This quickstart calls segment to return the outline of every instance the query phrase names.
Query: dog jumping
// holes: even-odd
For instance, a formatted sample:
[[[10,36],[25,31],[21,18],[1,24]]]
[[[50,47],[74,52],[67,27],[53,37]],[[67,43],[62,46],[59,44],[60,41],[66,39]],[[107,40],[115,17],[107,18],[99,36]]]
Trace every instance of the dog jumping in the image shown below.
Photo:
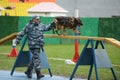
[[[53,33],[57,33],[59,35],[63,35],[64,37],[65,33],[65,30],[68,29],[73,29],[75,33],[80,34],[80,33],[76,28],[76,26],[80,26],[79,27],[83,25],[81,20],[79,19],[81,18],[69,17],[55,17],[54,20],[54,24],[55,22],[53,29]],[[61,34],[57,31],[61,30],[63,32]]]

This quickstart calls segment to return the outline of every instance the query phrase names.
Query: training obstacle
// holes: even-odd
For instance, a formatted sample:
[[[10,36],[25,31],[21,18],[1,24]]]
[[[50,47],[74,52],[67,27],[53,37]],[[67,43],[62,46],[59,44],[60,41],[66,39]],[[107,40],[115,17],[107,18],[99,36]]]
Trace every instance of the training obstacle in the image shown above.
[[[28,65],[30,62],[32,58],[32,54],[29,50],[27,51],[23,51],[25,44],[27,40],[27,39],[26,37],[19,52],[18,57],[17,57],[13,67],[10,74],[12,76],[14,71],[16,67],[28,67]],[[42,47],[42,52],[40,54],[41,63],[40,66],[41,64],[41,69],[48,69],[50,75],[52,78],[52,74],[49,63],[48,62],[44,49]]]
[[[0,44],[3,44],[7,42],[16,38],[18,33],[16,32],[17,33],[13,33],[1,39],[0,40]]]
[[[119,48],[120,48],[120,43],[119,41],[112,38],[101,37],[97,37],[81,36],[61,36],[50,34],[44,34],[45,37],[54,38],[58,38],[71,39],[75,39],[88,40],[88,41],[85,46],[82,52],[81,57],[80,56],[77,63],[71,76],[70,75],[70,80],[72,80],[73,77],[76,71],[78,66],[81,65],[89,65],[91,66],[90,69],[88,77],[88,80],[90,79],[93,67],[94,65],[96,77],[96,80],[99,80],[97,69],[98,68],[104,68],[106,66],[106,67],[111,69],[114,79],[117,80],[117,78],[114,71],[111,63],[109,59],[106,51],[103,44],[102,43],[103,41],[113,45]],[[4,38],[0,40],[0,44],[6,43],[5,42],[10,40],[14,38],[16,35],[17,37],[17,33],[12,33],[14,34],[10,35],[9,36]],[[94,46],[93,41],[96,41],[96,46],[98,46],[99,40],[102,47],[102,50],[95,50],[99,47],[95,47],[94,49],[95,44]],[[105,64],[105,63],[104,61],[100,61],[99,63],[99,56],[101,56],[102,55],[104,56],[104,60],[105,60],[107,64]],[[89,43],[91,44],[91,48],[90,49],[88,48],[87,47]],[[85,60],[87,58],[89,61],[84,60],[84,58],[82,58],[83,55],[85,55],[85,56]],[[88,53],[90,53],[90,54],[89,56],[92,56],[90,57],[86,57],[87,56],[88,56]],[[83,59],[83,63],[81,63],[81,60]],[[109,64],[108,66],[105,65]],[[100,52],[100,55],[99,54]]]
[[[117,40],[113,38],[101,37],[97,37],[83,36],[60,36],[53,34],[44,34],[45,37],[54,38],[58,38],[71,39],[77,39],[86,40],[90,39],[95,40],[100,40],[106,42],[115,46],[119,48],[120,48],[120,41]],[[0,45],[5,43],[11,40],[15,39],[18,34],[16,31],[15,33],[13,33],[1,39],[0,40]]]
[[[16,49],[16,42],[15,44],[16,39],[13,39],[12,49],[10,53],[9,55],[8,53],[8,57],[17,57],[18,55],[18,53]]]
[[[81,53],[81,55],[78,60],[78,62],[77,62],[75,67],[70,77],[70,80],[72,80],[74,77],[76,71],[78,67],[78,66],[83,65],[90,65],[90,68],[88,76],[88,80],[90,80],[93,68],[94,66],[95,70],[96,80],[99,80],[98,73],[97,69],[100,68],[110,68],[114,78],[114,80],[117,80],[117,78],[113,69],[113,67],[107,54],[107,51],[106,51],[102,41],[98,40],[97,40],[95,45],[93,41],[94,40],[89,39],[88,40],[86,43],[86,44]],[[102,48],[103,49],[98,49],[98,45],[100,44]],[[87,47],[89,46],[90,48]],[[88,45],[90,44],[90,46]]]
[[[16,47],[13,46],[12,49],[8,55],[8,57],[17,57],[18,55],[18,51],[17,53]]]
[[[79,45],[78,40],[75,40],[74,45],[75,46],[74,49],[75,47],[74,54],[72,61],[76,63],[77,62],[79,57],[78,46]]]
[[[74,55],[72,61],[76,63],[78,61],[79,55],[79,46],[78,39],[74,39]],[[78,36],[78,33],[75,33],[75,36]],[[76,28],[78,31],[78,26]]]

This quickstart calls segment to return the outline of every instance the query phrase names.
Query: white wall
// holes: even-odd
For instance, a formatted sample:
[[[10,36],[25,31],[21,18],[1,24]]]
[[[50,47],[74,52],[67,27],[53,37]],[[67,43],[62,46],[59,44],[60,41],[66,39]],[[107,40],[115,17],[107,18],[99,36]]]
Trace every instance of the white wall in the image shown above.
[[[36,15],[41,16],[49,17],[62,16],[66,16],[66,13],[62,13],[52,12],[53,13],[47,12],[48,13],[42,12],[39,13],[35,12],[28,12],[28,16],[32,16]]]
[[[32,12],[28,12],[28,16],[32,16],[36,15],[40,16],[44,16],[46,14],[42,13]]]
[[[54,12],[56,13],[52,13],[49,15],[53,17],[58,16],[67,16],[67,14],[65,13],[58,13]]]

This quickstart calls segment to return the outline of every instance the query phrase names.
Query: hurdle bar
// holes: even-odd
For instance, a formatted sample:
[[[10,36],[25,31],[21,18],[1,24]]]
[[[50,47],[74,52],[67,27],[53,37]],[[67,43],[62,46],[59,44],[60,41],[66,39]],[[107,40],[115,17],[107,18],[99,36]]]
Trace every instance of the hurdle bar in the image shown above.
[[[95,37],[83,36],[72,36],[68,35],[66,36],[62,36],[51,34],[44,34],[45,37],[58,38],[71,39],[75,39],[88,40],[88,39],[97,40],[105,41],[105,38],[103,37]]]
[[[88,40],[88,39],[95,40],[104,41],[117,47],[120,48],[120,41],[117,40],[113,38],[101,37],[97,37],[83,36],[70,36],[72,35],[62,36],[54,34],[44,34],[45,37],[53,38],[57,38],[70,39],[75,39]],[[0,40],[0,44],[2,44],[11,40],[15,38],[17,38],[15,37],[19,34],[17,32],[15,33],[13,33],[1,39]]]
[[[1,39],[0,40],[0,44],[3,44],[11,40],[15,39],[18,34],[17,32],[15,33],[13,33]]]
[[[120,41],[117,40],[113,38],[105,38],[105,42],[109,43],[119,48],[120,48]]]
[[[120,48],[120,41],[117,40],[113,38],[100,37],[96,37],[84,36],[68,36],[70,35],[65,36],[61,36],[50,34],[44,34],[45,37],[58,38],[71,39],[75,39],[88,40],[88,39],[95,40],[104,41],[113,45],[119,48]]]

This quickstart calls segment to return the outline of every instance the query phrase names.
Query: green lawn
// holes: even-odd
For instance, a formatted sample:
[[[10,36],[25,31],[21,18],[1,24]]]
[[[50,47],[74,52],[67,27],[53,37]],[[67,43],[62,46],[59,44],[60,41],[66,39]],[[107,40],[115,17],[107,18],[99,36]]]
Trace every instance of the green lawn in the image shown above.
[[[59,58],[68,59],[72,59],[74,54],[74,45],[70,44],[71,45],[65,44],[61,44],[63,45],[45,45],[45,51],[48,58]],[[49,64],[50,64],[53,75],[60,75],[68,77],[70,77],[71,74],[73,70],[75,65],[71,65],[65,64],[64,60],[57,60],[47,59],[49,60]],[[8,58],[7,56],[12,48],[11,45],[1,45],[0,48],[0,70],[11,70],[15,61],[16,58]],[[120,79],[120,49],[111,45],[105,44],[105,47],[108,53],[108,55],[113,65],[113,67],[117,76],[118,79]],[[114,78],[113,77],[110,69],[98,69],[98,73],[100,80],[114,80]],[[79,66],[75,75],[75,77],[86,78],[87,78],[90,66]],[[25,68],[21,67],[23,68],[17,68],[14,70],[19,71],[23,71],[21,72],[25,71],[26,67]],[[92,80],[95,80],[95,75],[94,70],[93,68],[92,78],[91,76]],[[81,52],[81,51],[84,46],[80,44],[79,47],[79,52]],[[45,69],[42,70],[43,73],[48,74],[48,71]],[[17,50],[19,50],[21,46],[19,44],[17,47]],[[25,46],[25,50],[27,50],[27,46]]]

